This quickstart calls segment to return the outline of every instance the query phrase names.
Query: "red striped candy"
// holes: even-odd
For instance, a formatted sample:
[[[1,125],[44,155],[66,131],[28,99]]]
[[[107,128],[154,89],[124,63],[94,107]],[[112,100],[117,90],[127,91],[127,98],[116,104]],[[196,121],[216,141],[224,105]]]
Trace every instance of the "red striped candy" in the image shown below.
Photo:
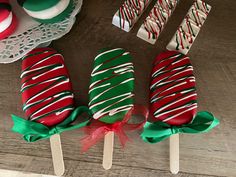
[[[152,79],[150,85],[150,111],[155,121],[159,120],[172,125],[180,125],[185,124],[191,122],[195,115],[197,111],[197,96],[195,84],[195,78],[193,74],[193,68],[190,62],[189,57],[180,53],[173,51],[166,51],[157,56],[154,62],[152,73]]]
[[[5,38],[9,36],[16,30],[18,23],[18,21],[14,13],[10,4],[9,5],[9,0],[0,0],[0,40]]]
[[[66,68],[64,62],[62,55],[57,53],[54,49],[46,48],[39,48],[35,49],[26,55],[22,60],[22,72],[21,74],[22,84],[21,88],[23,105],[23,109],[25,113],[29,120],[38,122],[43,124],[47,126],[53,126],[61,122],[69,116],[71,112],[74,108],[73,103],[74,105],[73,97],[72,88],[68,73]]]

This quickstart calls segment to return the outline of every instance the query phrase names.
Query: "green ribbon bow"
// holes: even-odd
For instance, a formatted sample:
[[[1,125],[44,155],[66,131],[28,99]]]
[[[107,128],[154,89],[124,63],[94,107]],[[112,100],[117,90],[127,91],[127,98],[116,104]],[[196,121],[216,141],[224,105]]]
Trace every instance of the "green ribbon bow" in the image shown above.
[[[174,134],[181,133],[192,133],[194,134],[208,132],[219,124],[219,120],[212,115],[211,113],[203,111],[204,112],[198,112],[194,119],[191,123],[182,125],[180,126],[172,126],[168,124],[164,123],[160,121],[152,123],[148,122],[144,125],[144,129],[141,135],[141,137],[145,142],[152,143],[156,143],[161,141],[169,137]]]
[[[91,112],[88,107],[84,106],[80,106],[75,109],[70,115],[70,116],[61,123],[53,127],[48,127],[40,123],[39,123],[32,121],[26,120],[17,116],[13,115],[12,114],[12,119],[14,124],[12,128],[12,131],[23,135],[23,139],[28,142],[34,142],[42,139],[46,139],[51,137],[53,135],[62,133],[62,132],[71,130],[78,129],[85,126],[89,123],[91,119],[90,118],[82,123],[72,124],[77,118],[80,115],[85,112],[91,117],[92,116]]]

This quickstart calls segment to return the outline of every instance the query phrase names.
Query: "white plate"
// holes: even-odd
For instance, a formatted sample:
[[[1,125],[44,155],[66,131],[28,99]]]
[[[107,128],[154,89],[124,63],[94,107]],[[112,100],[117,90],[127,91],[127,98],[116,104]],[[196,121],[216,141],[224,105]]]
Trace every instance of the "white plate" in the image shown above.
[[[0,41],[0,63],[11,63],[20,59],[31,50],[40,45],[45,46],[53,40],[57,39],[61,37],[70,31],[76,19],[75,16],[80,12],[83,0],[74,0],[74,9],[68,18],[61,22],[50,24],[43,24],[36,21],[26,14],[22,8],[17,4],[16,0],[10,0],[14,12],[18,18],[19,24],[17,29],[14,34],[9,37],[5,39]]]

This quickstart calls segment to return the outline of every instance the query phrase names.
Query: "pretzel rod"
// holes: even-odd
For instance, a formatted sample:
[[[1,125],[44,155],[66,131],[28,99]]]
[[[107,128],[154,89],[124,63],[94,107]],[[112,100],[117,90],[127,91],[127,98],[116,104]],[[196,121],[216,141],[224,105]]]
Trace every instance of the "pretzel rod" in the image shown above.
[[[191,7],[188,12],[181,24],[169,43],[166,48],[169,50],[175,50],[180,52],[184,54],[187,54],[196,38],[200,31],[211,9],[211,6],[204,2],[200,0],[196,0]]]
[[[175,9],[177,4],[179,0],[158,0],[151,11],[150,12],[148,16],[145,20],[144,22],[139,29],[137,36],[138,37],[152,44],[155,44],[160,34],[163,30],[170,17]]]
[[[112,24],[123,30],[127,32],[129,32],[142,14],[145,10],[148,5],[150,4],[151,0],[126,0],[121,6],[118,11],[117,11],[113,17]]]

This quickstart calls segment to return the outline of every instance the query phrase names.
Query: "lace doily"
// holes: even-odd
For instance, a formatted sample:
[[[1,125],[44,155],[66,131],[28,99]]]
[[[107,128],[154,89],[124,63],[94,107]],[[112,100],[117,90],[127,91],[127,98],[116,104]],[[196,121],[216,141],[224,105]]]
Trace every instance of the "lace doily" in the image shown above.
[[[14,12],[18,18],[19,24],[18,28],[14,34],[9,37],[5,39],[0,41],[0,63],[10,63],[18,60],[24,56],[27,53],[39,45],[44,46],[48,45],[51,41],[59,38],[69,32],[73,25],[76,19],[75,17],[81,9],[82,4],[83,0],[74,0],[74,9],[70,16],[63,21],[57,23],[51,24],[42,24],[37,22],[25,13],[23,9],[17,4],[16,0],[10,0]]]

